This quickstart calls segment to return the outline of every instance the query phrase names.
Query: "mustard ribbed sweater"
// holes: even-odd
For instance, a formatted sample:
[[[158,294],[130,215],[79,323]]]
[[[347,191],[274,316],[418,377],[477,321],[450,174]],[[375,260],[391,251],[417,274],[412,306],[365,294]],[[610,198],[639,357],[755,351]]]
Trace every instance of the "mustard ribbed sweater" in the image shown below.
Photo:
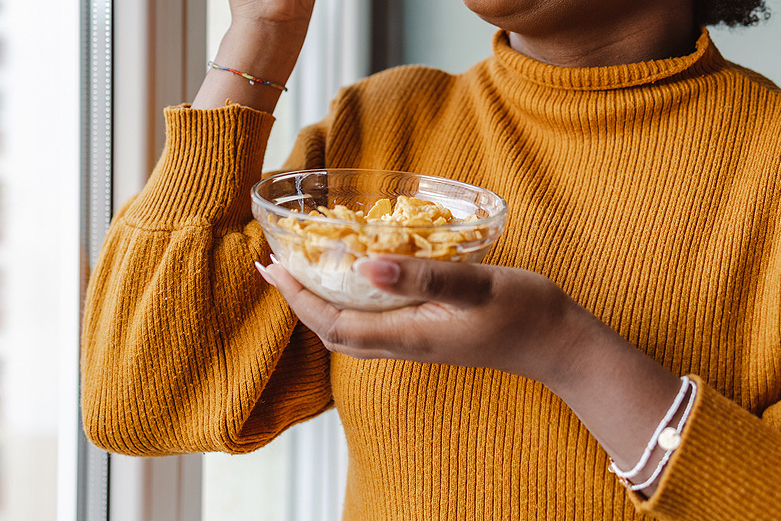
[[[89,286],[83,334],[83,415],[86,433],[99,446],[124,454],[151,455],[203,451],[249,452],[268,442],[284,429],[336,405],[343,422],[350,455],[345,513],[346,520],[538,519],[646,519],[646,514],[669,520],[781,520],[781,226],[781,118],[781,91],[766,79],[724,61],[704,32],[690,57],[595,69],[563,69],[539,63],[512,51],[501,31],[494,40],[494,55],[458,77],[422,67],[394,68],[341,91],[324,122],[302,130],[286,168],[345,167],[386,168],[451,177],[490,188],[508,200],[508,227],[485,261],[542,272],[641,350],[677,374],[693,374],[701,392],[658,492],[647,502],[631,496],[607,470],[608,457],[567,406],[539,383],[501,372],[389,360],[363,361],[327,352],[313,334],[300,325],[274,288],[266,286],[252,264],[256,258],[267,262],[268,248],[259,226],[251,220],[249,189],[259,177],[272,116],[234,105],[215,110],[167,109],[167,148],[147,187],[116,216]]]

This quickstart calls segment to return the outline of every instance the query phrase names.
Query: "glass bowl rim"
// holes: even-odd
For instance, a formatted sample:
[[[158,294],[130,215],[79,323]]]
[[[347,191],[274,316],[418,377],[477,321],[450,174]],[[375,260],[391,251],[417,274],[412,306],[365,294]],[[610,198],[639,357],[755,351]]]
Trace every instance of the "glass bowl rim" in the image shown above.
[[[401,171],[379,169],[357,168],[325,168],[308,169],[279,172],[255,183],[251,190],[252,201],[267,210],[280,215],[304,221],[310,221],[328,224],[350,225],[364,228],[379,229],[431,230],[464,229],[485,228],[497,221],[501,222],[506,218],[508,207],[505,199],[489,189],[464,182],[444,177]],[[358,172],[396,174],[424,179],[431,179],[439,182],[444,181],[451,184],[472,190],[477,189],[483,191],[496,198],[501,206],[501,210],[492,216],[467,222],[439,225],[413,226],[406,226],[390,223],[365,223],[328,217],[320,215],[315,216],[289,210],[261,197],[258,193],[260,185],[284,177],[293,177],[300,174],[325,173],[329,172]]]

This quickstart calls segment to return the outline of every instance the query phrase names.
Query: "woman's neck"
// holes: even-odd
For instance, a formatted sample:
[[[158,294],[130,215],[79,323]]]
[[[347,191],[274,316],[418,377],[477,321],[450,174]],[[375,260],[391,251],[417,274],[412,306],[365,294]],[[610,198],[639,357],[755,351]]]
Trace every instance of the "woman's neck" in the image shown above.
[[[553,65],[565,67],[598,67],[641,62],[683,56],[692,52],[698,33],[691,27],[687,31],[667,36],[663,36],[653,30],[632,32],[627,34],[611,34],[609,38],[593,39],[587,34],[565,35],[555,38],[538,39],[531,37],[525,37],[516,33],[510,33],[510,44],[513,49],[533,59]]]
[[[559,2],[539,2],[535,9],[523,10],[501,20],[493,20],[496,24],[510,32],[510,44],[513,49],[535,60],[562,67],[599,67],[641,62],[683,56],[692,52],[700,32],[694,21],[693,3],[679,0],[639,0],[635,2],[625,2],[613,0],[566,0]]]

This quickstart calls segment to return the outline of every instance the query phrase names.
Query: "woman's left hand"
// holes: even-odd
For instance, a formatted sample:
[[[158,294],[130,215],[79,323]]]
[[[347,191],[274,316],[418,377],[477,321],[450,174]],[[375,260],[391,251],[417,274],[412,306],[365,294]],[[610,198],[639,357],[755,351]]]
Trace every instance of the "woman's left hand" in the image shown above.
[[[403,256],[382,256],[360,261],[355,268],[376,287],[391,293],[420,299],[423,304],[377,313],[338,309],[304,288],[281,266],[274,264],[266,267],[264,277],[278,288],[300,320],[320,337],[329,350],[360,358],[394,358],[422,362],[497,369],[525,376],[545,383],[567,369],[562,360],[572,361],[572,348],[593,316],[577,304],[546,277],[526,270],[488,265],[442,262]]]
[[[305,289],[279,265],[272,265],[260,271],[269,282],[277,287],[303,323],[319,335],[329,350],[360,358],[391,358],[502,370],[539,381],[560,397],[576,414],[621,468],[632,468],[643,453],[647,441],[677,394],[681,382],[677,376],[635,347],[568,296],[546,277],[526,270],[486,265],[449,263],[398,256],[384,256],[360,262],[356,269],[374,285],[389,292],[423,299],[423,304],[380,313],[340,310]],[[636,479],[646,480],[662,455],[655,453],[650,463]],[[645,491],[652,493],[655,484]]]

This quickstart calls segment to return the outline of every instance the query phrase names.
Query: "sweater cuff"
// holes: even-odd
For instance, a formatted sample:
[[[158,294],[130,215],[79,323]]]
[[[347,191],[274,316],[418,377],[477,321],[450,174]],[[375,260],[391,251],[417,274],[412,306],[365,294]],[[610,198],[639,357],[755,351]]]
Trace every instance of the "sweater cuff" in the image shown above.
[[[261,178],[263,156],[274,119],[272,115],[234,104],[212,110],[194,110],[185,105],[165,109],[166,143],[161,157],[147,184],[123,217],[129,224],[147,229],[169,230],[190,225],[210,225],[220,228],[234,229],[251,220],[250,188]]]
[[[682,443],[671,459],[655,494],[645,502],[632,495],[633,500],[640,511],[662,519],[706,520],[710,521],[742,519],[762,520],[781,519],[781,489],[778,485],[781,474],[781,433],[768,424],[723,396],[696,376],[689,376],[698,386],[696,403],[684,429]]]

